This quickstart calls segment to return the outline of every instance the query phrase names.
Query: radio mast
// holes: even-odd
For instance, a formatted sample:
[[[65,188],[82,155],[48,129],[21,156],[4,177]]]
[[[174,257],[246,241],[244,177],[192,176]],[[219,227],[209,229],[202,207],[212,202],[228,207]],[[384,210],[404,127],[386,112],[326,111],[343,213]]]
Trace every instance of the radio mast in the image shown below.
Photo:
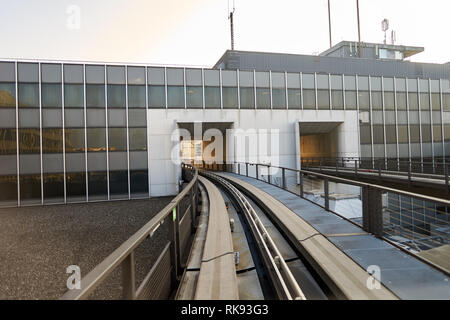
[[[231,40],[231,50],[234,50],[234,30],[233,19],[233,15],[235,11],[235,4],[234,0],[233,1],[233,7],[231,11],[229,7],[230,3],[228,0],[228,14],[229,12],[228,19],[230,20],[230,24]]]

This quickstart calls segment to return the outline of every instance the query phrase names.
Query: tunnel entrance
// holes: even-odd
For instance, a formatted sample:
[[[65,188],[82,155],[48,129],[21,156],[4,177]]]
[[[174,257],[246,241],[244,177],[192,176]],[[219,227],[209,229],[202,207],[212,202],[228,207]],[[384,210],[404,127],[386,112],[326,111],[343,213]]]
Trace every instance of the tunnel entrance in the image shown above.
[[[227,147],[227,140],[226,133],[227,129],[233,129],[233,122],[178,122],[178,127],[180,129],[180,144],[181,158],[182,162],[192,164],[198,167],[221,165],[226,162],[228,152]]]

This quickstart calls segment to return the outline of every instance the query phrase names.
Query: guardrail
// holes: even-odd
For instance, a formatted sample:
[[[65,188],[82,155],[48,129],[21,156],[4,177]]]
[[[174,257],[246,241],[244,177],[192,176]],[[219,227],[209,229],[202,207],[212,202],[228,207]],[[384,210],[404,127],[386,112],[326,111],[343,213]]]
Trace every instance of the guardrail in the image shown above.
[[[351,180],[304,169],[298,170],[265,164],[247,163],[223,164],[219,169],[258,179],[286,190],[312,202],[324,208],[361,227],[366,231],[386,240],[414,254],[420,251],[434,248],[450,243],[450,201],[434,197],[409,192],[368,183]],[[427,260],[426,262],[442,270],[444,270]]]
[[[181,276],[184,265],[183,259],[188,251],[189,236],[195,232],[198,196],[198,170],[190,165],[182,164],[183,179],[189,182],[185,188],[163,209],[139,230],[84,277],[82,278],[80,289],[69,290],[60,298],[64,300],[72,300],[87,299],[99,286],[107,281],[108,277],[117,269],[121,267],[121,287],[123,299],[167,299]],[[168,240],[153,266],[138,286],[136,282],[136,270],[135,253],[137,248],[146,240],[150,240],[158,228],[163,225],[168,225]]]
[[[450,167],[449,160],[444,158],[436,159],[432,159],[429,161],[424,160],[389,158],[371,158],[349,157],[317,157],[313,158],[301,158],[301,167],[306,169],[311,168],[318,168],[319,170],[328,169],[339,171],[341,170],[354,171],[357,175],[359,170],[377,173],[381,176],[382,173],[392,174],[407,175],[410,181],[412,176],[423,177],[431,179],[444,180],[448,188],[449,185],[449,177]]]

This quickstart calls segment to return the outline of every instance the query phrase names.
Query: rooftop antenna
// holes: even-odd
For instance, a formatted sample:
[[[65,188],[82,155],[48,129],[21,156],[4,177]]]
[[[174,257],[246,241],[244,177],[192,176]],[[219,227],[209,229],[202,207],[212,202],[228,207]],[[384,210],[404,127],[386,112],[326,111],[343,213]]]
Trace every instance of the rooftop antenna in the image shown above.
[[[234,50],[234,30],[233,19],[233,15],[235,11],[235,1],[233,0],[233,7],[231,12],[230,9],[230,1],[228,0],[228,12],[229,14],[228,19],[230,20],[230,24],[231,40],[231,50]]]
[[[386,33],[389,28],[389,20],[385,18],[385,19],[382,20],[382,30],[384,33],[384,43],[385,45],[387,41],[386,40]]]
[[[330,49],[332,46],[332,40],[331,23],[331,19],[330,4],[330,0],[328,0],[328,12],[329,28],[329,35]]]
[[[358,33],[358,48],[359,58],[363,57],[362,56],[361,49],[361,43],[360,28],[360,24],[359,7],[359,0],[356,0],[357,13],[357,17]]]
[[[394,45],[396,41],[396,31],[392,30],[391,33],[391,44]]]

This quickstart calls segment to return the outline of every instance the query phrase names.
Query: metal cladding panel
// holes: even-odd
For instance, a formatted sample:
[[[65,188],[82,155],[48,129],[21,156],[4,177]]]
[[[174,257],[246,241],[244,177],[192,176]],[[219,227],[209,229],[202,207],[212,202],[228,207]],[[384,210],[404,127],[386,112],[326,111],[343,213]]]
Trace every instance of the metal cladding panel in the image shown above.
[[[321,72],[335,74],[350,74],[404,77],[415,78],[419,77],[423,78],[444,79],[450,79],[450,65],[442,64],[420,63],[416,63],[405,61],[393,61],[351,58],[345,58],[325,56],[299,55],[274,53],[227,51],[215,67],[223,66],[227,69],[254,70],[261,71],[278,71],[319,73]]]

